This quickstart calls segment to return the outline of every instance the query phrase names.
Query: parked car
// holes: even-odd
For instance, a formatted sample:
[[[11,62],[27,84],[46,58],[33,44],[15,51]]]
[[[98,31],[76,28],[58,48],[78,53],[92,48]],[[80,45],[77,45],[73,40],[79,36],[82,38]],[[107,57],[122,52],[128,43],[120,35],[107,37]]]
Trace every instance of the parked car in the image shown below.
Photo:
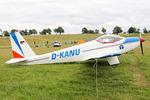
[[[59,41],[55,41],[53,44],[53,47],[61,47],[61,43]]]

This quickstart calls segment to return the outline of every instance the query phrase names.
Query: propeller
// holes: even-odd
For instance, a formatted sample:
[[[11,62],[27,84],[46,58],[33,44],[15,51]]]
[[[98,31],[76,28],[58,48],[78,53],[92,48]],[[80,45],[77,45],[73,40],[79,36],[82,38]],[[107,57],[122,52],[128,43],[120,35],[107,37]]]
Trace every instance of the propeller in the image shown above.
[[[140,44],[142,55],[144,55],[143,46],[142,42],[146,41],[145,40],[144,37],[143,39],[140,32]]]

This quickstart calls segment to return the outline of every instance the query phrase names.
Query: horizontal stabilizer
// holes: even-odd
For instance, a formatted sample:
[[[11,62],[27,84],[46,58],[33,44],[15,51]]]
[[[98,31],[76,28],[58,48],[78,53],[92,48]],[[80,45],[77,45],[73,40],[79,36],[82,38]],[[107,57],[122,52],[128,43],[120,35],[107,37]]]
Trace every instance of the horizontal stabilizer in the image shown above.
[[[25,58],[15,58],[13,59],[12,59],[6,62],[6,64],[18,63],[24,61],[28,60]]]

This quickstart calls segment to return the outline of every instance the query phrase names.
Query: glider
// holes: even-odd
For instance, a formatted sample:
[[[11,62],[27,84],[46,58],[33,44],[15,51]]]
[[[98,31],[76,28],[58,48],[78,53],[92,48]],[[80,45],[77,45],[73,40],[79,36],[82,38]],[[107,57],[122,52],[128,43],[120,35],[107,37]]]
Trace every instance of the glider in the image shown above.
[[[10,60],[5,63],[9,64],[13,64],[12,63],[23,65],[45,64],[52,63],[72,62],[77,61],[83,61],[91,59],[96,59],[107,58],[108,63],[111,65],[119,64],[118,56],[130,51],[134,49],[140,45],[141,47],[142,55],[143,53],[143,49],[142,42],[146,41],[144,40],[146,39],[135,37],[129,37],[125,38],[117,35],[104,35],[97,38],[91,41],[77,45],[71,47],[56,51],[41,55],[37,55],[33,52],[31,48],[20,34],[19,32],[15,33],[10,33],[10,38],[12,49],[13,55],[13,59]]]

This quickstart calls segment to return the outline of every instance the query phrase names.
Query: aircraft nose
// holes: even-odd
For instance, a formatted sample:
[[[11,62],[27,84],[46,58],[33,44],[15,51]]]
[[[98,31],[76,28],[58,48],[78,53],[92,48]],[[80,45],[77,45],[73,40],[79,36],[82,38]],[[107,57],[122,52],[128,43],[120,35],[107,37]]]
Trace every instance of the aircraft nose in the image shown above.
[[[144,38],[140,38],[140,42],[144,42],[146,40]]]

